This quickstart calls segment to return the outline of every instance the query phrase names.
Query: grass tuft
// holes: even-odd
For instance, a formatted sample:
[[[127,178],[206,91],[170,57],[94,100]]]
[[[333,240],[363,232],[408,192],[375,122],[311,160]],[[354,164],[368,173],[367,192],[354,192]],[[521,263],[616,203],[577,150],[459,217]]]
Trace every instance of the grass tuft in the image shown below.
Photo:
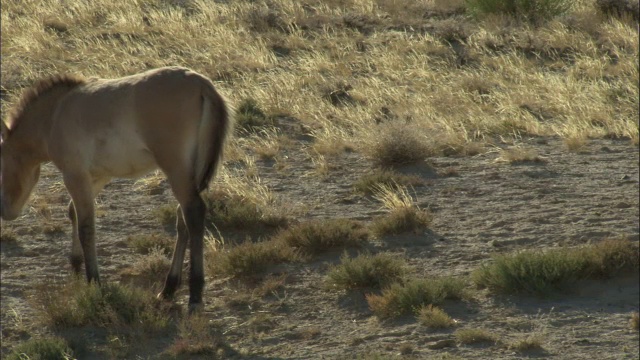
[[[275,236],[285,244],[307,255],[315,255],[333,250],[351,247],[358,247],[369,238],[369,233],[362,223],[353,220],[345,219],[330,219],[328,220],[314,220],[296,225],[288,229],[282,231]]]
[[[424,185],[424,180],[416,175],[406,175],[390,170],[378,169],[371,173],[363,176],[353,184],[355,191],[367,195],[373,195],[381,186],[385,186],[389,187],[394,185],[407,186],[419,186]]]
[[[441,308],[430,305],[419,307],[418,313],[417,317],[419,322],[423,325],[429,328],[434,329],[443,329],[451,327],[455,325],[455,321],[445,312]]]
[[[74,359],[73,351],[66,342],[65,340],[55,337],[44,337],[42,338],[33,338],[16,346],[10,354],[6,358],[6,360],[23,360],[27,359],[34,360],[65,360]]]
[[[447,277],[442,278],[424,279],[412,279],[403,284],[395,283],[383,290],[382,295],[370,294],[366,296],[369,306],[376,316],[380,318],[390,318],[417,312],[422,307],[428,305],[438,305],[449,299],[454,300],[460,299],[464,297],[465,281],[459,278]]]
[[[78,327],[89,325],[106,328],[125,326],[135,328],[141,328],[147,331],[158,331],[164,329],[168,326],[168,316],[163,309],[163,303],[152,294],[130,286],[111,283],[100,286],[93,284],[87,284],[79,279],[61,286],[45,286],[43,295],[39,297],[46,317],[52,325],[60,327]]]
[[[275,121],[272,117],[268,116],[260,106],[257,100],[250,98],[246,98],[238,104],[235,114],[235,125],[238,130],[243,131],[254,132],[275,126]]]
[[[374,288],[382,288],[400,280],[406,274],[406,261],[387,253],[382,253],[374,255],[360,255],[354,258],[349,258],[346,253],[342,256],[340,264],[331,268],[327,276],[327,282],[334,287],[339,289]]]
[[[544,295],[553,291],[562,290],[566,285],[578,280],[611,277],[619,273],[633,271],[638,269],[639,260],[638,247],[629,241],[611,239],[592,245],[579,248],[572,248],[554,249],[546,252],[538,251],[526,251],[514,254],[499,255],[494,258],[492,263],[483,265],[472,274],[472,279],[478,285],[500,293],[516,293],[523,292]]]
[[[512,343],[508,345],[508,348],[519,352],[523,352],[541,350],[543,349],[542,343],[542,339],[538,336],[532,335],[517,340]]]
[[[245,242],[222,251],[215,253],[210,261],[211,269],[214,274],[219,275],[239,277],[250,276],[259,274],[270,266],[286,262],[291,262],[297,260],[298,256],[294,250],[279,241],[268,240],[261,242]]]
[[[127,242],[130,247],[134,249],[137,253],[146,255],[158,250],[164,254],[168,255],[172,253],[175,241],[166,235],[164,234],[152,233],[154,234],[142,234],[128,237]]]

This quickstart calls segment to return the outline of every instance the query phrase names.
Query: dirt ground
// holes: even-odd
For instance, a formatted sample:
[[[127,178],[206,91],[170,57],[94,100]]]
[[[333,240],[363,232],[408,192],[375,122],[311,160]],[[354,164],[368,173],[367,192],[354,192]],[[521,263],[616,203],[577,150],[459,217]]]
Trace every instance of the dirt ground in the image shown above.
[[[232,308],[225,299],[247,289],[228,279],[209,279],[205,291],[205,316],[219,329],[221,338],[232,350],[225,356],[252,359],[321,359],[354,358],[378,355],[403,358],[522,359],[531,357],[565,359],[638,359],[638,331],[629,328],[630,314],[639,309],[638,275],[601,282],[576,283],[564,293],[543,299],[526,296],[497,297],[480,290],[471,301],[447,302],[442,308],[459,323],[455,329],[429,331],[412,317],[380,322],[370,311],[362,293],[329,291],[323,281],[329,265],[339,262],[340,251],[308,263],[279,266],[271,272],[286,275],[284,289],[253,304]],[[369,251],[389,251],[404,256],[418,275],[466,275],[496,253],[579,245],[620,236],[639,242],[639,151],[626,140],[591,140],[583,152],[570,152],[561,140],[553,138],[522,139],[523,146],[534,149],[546,161],[518,164],[500,162],[498,149],[469,157],[439,157],[398,170],[426,178],[426,185],[412,190],[418,205],[435,213],[431,229],[423,234],[387,237],[374,242]],[[69,271],[70,228],[66,217],[67,196],[56,168],[49,164],[43,167],[41,180],[23,216],[14,222],[2,222],[3,230],[14,233],[17,241],[1,241],[1,285],[2,355],[27,335],[48,332],[38,323],[38,313],[26,299],[35,285],[48,281],[64,281]],[[370,161],[351,151],[328,161],[334,167],[326,177],[318,176],[307,152],[300,149],[310,145],[302,139],[297,145],[283,150],[279,157],[285,160],[285,171],[268,161],[256,161],[261,181],[283,200],[306,209],[308,218],[349,218],[367,221],[384,212],[378,201],[353,193],[353,183],[373,167]],[[173,200],[169,189],[150,195],[131,180],[115,180],[99,195],[97,228],[99,264],[105,281],[119,281],[120,271],[140,256],[126,245],[128,235],[164,231],[152,210]],[[499,337],[498,344],[474,345],[453,344],[441,349],[429,349],[429,343],[452,338],[456,328],[483,328]],[[170,339],[150,339],[147,343],[137,344],[127,358],[154,358],[169,346]],[[542,337],[542,351],[518,353],[504,345],[530,335]],[[183,285],[178,301],[184,308],[188,291]],[[256,326],[256,315],[266,314],[261,326]],[[110,358],[106,353],[93,353],[89,358]]]

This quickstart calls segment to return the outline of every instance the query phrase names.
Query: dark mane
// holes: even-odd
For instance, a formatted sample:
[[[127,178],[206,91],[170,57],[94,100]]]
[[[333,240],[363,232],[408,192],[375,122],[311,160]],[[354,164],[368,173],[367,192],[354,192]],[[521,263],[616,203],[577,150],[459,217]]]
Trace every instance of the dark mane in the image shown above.
[[[61,75],[55,75],[39,80],[32,86],[23,92],[19,101],[10,112],[7,123],[10,129],[16,128],[18,120],[32,102],[44,94],[55,88],[62,87],[67,87],[71,89],[83,84],[87,83],[88,80],[81,76],[65,74]]]

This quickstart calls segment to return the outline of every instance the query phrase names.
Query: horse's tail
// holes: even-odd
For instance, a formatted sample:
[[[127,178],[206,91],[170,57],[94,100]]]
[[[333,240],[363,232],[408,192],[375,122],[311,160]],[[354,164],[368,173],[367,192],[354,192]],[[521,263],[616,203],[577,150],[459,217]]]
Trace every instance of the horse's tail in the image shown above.
[[[195,182],[198,192],[201,192],[207,188],[222,158],[225,141],[231,132],[233,126],[232,121],[231,112],[222,96],[215,90],[213,84],[207,79],[203,79],[202,96],[203,103],[201,120],[198,132],[198,140],[195,163]]]

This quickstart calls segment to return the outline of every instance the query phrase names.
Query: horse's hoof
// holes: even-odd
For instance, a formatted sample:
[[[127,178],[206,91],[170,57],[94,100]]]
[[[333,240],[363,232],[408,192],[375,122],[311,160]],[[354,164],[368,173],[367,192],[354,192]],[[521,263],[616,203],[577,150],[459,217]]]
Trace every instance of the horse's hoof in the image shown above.
[[[161,292],[157,294],[157,299],[165,301],[171,301],[173,299],[173,295],[170,295],[163,292]]]
[[[188,311],[189,315],[195,315],[203,312],[204,307],[203,303],[189,303],[188,307]]]

